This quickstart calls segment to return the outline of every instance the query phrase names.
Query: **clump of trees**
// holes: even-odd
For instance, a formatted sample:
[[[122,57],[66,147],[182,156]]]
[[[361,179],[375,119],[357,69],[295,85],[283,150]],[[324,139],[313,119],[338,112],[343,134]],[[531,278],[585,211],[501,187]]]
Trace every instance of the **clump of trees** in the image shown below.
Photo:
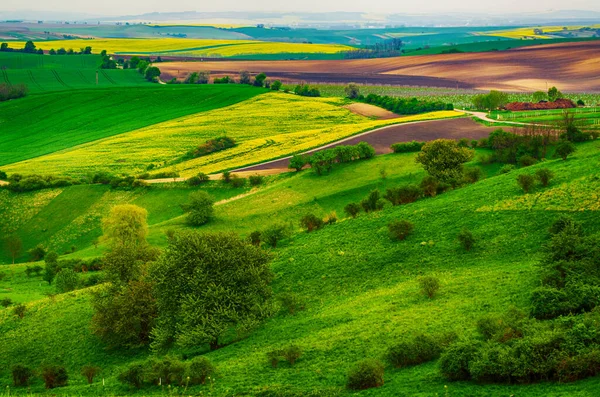
[[[345,59],[363,59],[378,58],[395,57],[401,55],[403,43],[402,40],[394,38],[395,39],[386,40],[378,42],[373,45],[369,45],[362,48],[344,52],[343,54]]]
[[[319,151],[311,155],[294,155],[290,161],[288,168],[300,171],[306,164],[310,164],[311,168],[319,175],[329,172],[335,164],[346,163],[359,160],[369,159],[375,156],[375,151],[372,146],[365,142],[361,142],[356,145],[346,145],[337,146],[333,148]]]
[[[183,361],[171,356],[165,356],[161,358],[152,358],[143,362],[131,364],[123,371],[117,377],[120,382],[136,389],[141,388],[144,384],[158,386],[166,385],[171,386],[189,386],[206,384],[218,372],[215,366],[208,358],[201,356],[197,356],[188,361]]]
[[[203,144],[198,146],[186,154],[185,158],[195,158],[207,155],[213,153],[231,148],[236,146],[236,143],[234,139],[226,136],[215,138],[207,141]]]
[[[508,103],[509,99],[508,94],[499,91],[493,90],[488,94],[477,95],[473,99],[473,104],[476,109],[481,110],[493,111],[504,107]]]
[[[185,212],[187,213],[186,222],[193,226],[200,226],[209,222],[214,215],[214,207],[213,209],[214,202],[213,198],[205,191],[198,191],[190,194],[188,203],[182,206]]]
[[[400,114],[408,115],[424,113],[433,111],[448,110],[453,110],[454,108],[453,104],[449,103],[444,103],[436,101],[430,101],[420,100],[416,98],[405,98],[382,96],[375,94],[370,94],[365,97],[361,95],[357,96],[357,100],[378,106],[395,113]]]
[[[438,139],[427,143],[423,146],[422,150],[417,156],[416,161],[423,165],[424,169],[433,177],[442,182],[456,184],[461,178],[463,174],[463,164],[471,160],[474,156],[474,151],[463,147],[459,147],[456,141],[445,139]]]
[[[37,49],[36,46],[33,41],[29,40],[30,41],[27,41],[22,49],[19,49],[11,48],[8,43],[4,42],[0,44],[0,52],[19,52],[31,54],[36,54],[43,55],[43,50],[41,49]]]
[[[322,95],[317,87],[312,87],[306,84],[299,84],[294,88],[294,92],[296,95],[308,97],[319,97]]]
[[[413,141],[411,142],[402,142],[394,144],[393,143],[390,147],[394,153],[404,153],[419,152],[425,144],[427,142],[417,141]]]
[[[21,98],[26,96],[28,92],[28,87],[23,84],[15,84],[15,85],[4,83],[0,83],[0,102]]]

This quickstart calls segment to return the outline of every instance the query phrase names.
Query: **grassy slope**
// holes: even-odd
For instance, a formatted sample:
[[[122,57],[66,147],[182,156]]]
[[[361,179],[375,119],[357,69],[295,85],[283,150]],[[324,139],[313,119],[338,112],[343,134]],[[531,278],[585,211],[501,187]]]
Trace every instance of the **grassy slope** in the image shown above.
[[[344,386],[346,369],[363,357],[382,357],[387,346],[413,332],[436,332],[452,329],[460,333],[473,331],[476,319],[487,313],[501,313],[510,305],[527,309],[529,290],[534,284],[539,249],[547,237],[546,230],[560,212],[569,212],[584,223],[590,232],[600,232],[597,193],[600,181],[592,171],[598,167],[598,142],[580,145],[576,156],[566,162],[553,160],[528,169],[484,180],[474,185],[430,199],[350,220],[346,219],[313,234],[299,233],[274,253],[275,292],[293,290],[306,298],[308,309],[295,316],[276,316],[245,340],[208,354],[218,365],[221,375],[214,385],[216,395],[250,390],[255,386],[268,389],[294,389],[302,393],[314,389],[337,389]],[[45,358],[60,356],[73,375],[72,385],[64,391],[92,395],[100,393],[98,384],[89,389],[77,374],[81,365],[92,362],[102,366],[107,383],[104,393],[127,393],[112,376],[127,362],[143,358],[147,352],[109,352],[86,330],[91,315],[85,290],[74,293],[30,303],[26,318],[18,321],[6,310],[0,312],[0,331],[7,341],[0,346],[0,368],[18,360],[36,365]],[[421,366],[400,370],[386,369],[386,386],[362,393],[366,395],[410,395],[427,396],[444,393],[444,385],[449,385],[448,395],[593,396],[600,386],[598,378],[572,384],[500,385],[476,385],[464,382],[449,383],[440,377],[434,362]],[[378,173],[373,162],[395,158],[399,170],[389,176],[399,182],[416,178],[411,155],[390,155],[375,160],[343,166],[322,179],[324,183],[317,201],[325,211],[355,199],[354,187],[377,183]],[[555,171],[557,177],[550,187],[525,196],[519,191],[514,180],[518,172],[532,172],[544,165]],[[294,368],[271,369],[266,363],[265,352],[290,343],[302,345],[306,352]],[[271,199],[302,203],[303,199],[287,194],[288,186],[311,186],[317,181],[307,172],[266,188],[273,191]],[[416,224],[415,233],[404,242],[394,243],[387,236],[386,224],[392,219],[409,219]],[[267,218],[280,211],[280,203],[261,200],[257,194],[237,202],[241,210],[264,211]],[[439,296],[430,301],[419,295],[416,278],[429,273],[440,278],[442,286]],[[465,253],[457,246],[456,235],[462,227],[467,227],[477,236],[478,244],[472,252]],[[589,198],[588,203],[572,195],[574,190]],[[0,374],[3,385],[8,382],[8,373],[4,369]],[[348,195],[344,198],[340,186],[346,182]],[[346,174],[358,176],[350,185]],[[33,389],[42,391],[38,380]],[[148,388],[143,394],[160,391]]]
[[[167,120],[231,105],[264,92],[263,90],[247,86],[170,86],[166,87],[154,85],[146,87],[84,90],[35,95],[31,95],[25,98],[0,104],[0,122],[4,131],[0,138],[0,166],[58,151],[88,142],[120,134]]]

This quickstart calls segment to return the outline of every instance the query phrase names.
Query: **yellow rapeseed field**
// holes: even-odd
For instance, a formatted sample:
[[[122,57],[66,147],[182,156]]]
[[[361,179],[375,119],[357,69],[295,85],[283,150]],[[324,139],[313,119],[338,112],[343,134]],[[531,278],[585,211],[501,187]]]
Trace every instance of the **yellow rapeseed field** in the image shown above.
[[[565,26],[545,26],[535,27],[530,27],[484,32],[478,34],[483,35],[501,37],[515,39],[527,38],[546,39],[553,38],[552,33],[563,31]],[[567,30],[576,30],[586,27],[584,26],[566,26]],[[542,29],[542,35],[535,34],[534,29]],[[593,25],[591,26],[586,26],[594,29],[600,27],[600,25]]]
[[[94,39],[85,39],[46,41],[35,42],[36,46],[44,50],[57,49],[61,48],[78,50],[91,45],[93,53],[99,53],[104,50],[111,54],[146,53],[150,54],[157,53],[166,53],[170,51],[184,52],[190,54],[209,55],[219,54],[225,56],[244,54],[309,53],[334,53],[352,49],[352,47],[334,44],[312,44],[269,42],[246,40],[218,40],[171,38],[149,39],[123,39],[98,38]],[[25,42],[15,43],[14,47],[18,47]]]
[[[117,173],[137,174],[145,171],[150,164],[161,170],[176,170],[184,176],[190,176],[199,172],[210,173],[239,167],[273,159],[312,148],[381,126],[402,122],[455,117],[460,114],[453,111],[441,111],[393,120],[375,120],[354,114],[343,107],[344,100],[337,98],[309,98],[281,93],[267,93],[244,102],[228,107],[184,117],[155,125],[4,167],[5,172],[82,175],[102,170]],[[234,138],[237,143],[236,147],[209,155],[181,162],[185,153],[210,139],[225,135]]]

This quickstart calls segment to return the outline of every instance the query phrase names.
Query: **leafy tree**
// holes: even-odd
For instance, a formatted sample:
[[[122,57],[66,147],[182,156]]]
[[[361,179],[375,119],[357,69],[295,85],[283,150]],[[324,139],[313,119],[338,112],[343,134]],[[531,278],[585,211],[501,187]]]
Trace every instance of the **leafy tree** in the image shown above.
[[[152,82],[157,81],[161,74],[161,70],[157,67],[151,66],[146,69],[145,74],[145,79]]]
[[[212,351],[221,345],[223,336],[233,330],[246,331],[254,327],[270,314],[272,310],[270,285],[273,275],[269,267],[270,255],[257,247],[244,243],[234,234],[202,234],[191,232],[182,232],[173,236],[163,256],[150,267],[150,275],[155,284],[155,293],[157,300],[159,316],[157,326],[153,332],[155,348],[167,347],[174,342],[181,346],[190,347],[208,343]]]
[[[214,214],[214,201],[208,193],[204,191],[198,191],[190,194],[188,203],[183,206],[183,208],[188,214],[186,219],[187,223],[193,226],[198,226],[203,225],[210,221]]]
[[[419,279],[419,283],[421,288],[422,293],[429,298],[433,298],[439,289],[440,288],[440,284],[438,279],[432,276],[424,276]]]
[[[76,272],[71,269],[62,269],[57,273],[56,277],[55,286],[58,293],[64,293],[72,291],[76,289],[79,285],[80,281],[79,276]]]
[[[108,217],[105,218],[102,223],[103,231],[103,240],[106,240],[110,251],[121,248],[138,252],[147,249],[148,245],[146,240],[148,233],[147,216],[149,215],[145,209],[135,205],[126,204],[114,206],[111,210]]]
[[[529,193],[533,188],[535,181],[534,177],[531,175],[525,174],[522,174],[518,175],[517,180],[518,185],[522,188],[525,193]]]
[[[25,314],[27,310],[27,307],[23,304],[19,304],[13,307],[13,314],[21,319],[23,319]]]
[[[358,85],[354,83],[349,83],[345,88],[345,93],[347,97],[351,99],[355,99],[359,97],[360,93],[360,89]]]
[[[306,229],[309,232],[320,229],[322,228],[324,224],[322,219],[318,217],[313,214],[308,214],[303,217],[302,218],[300,222],[302,227]]]
[[[136,56],[134,56],[130,58],[129,63],[130,67],[134,69],[136,69],[137,68],[139,63],[140,63],[140,58]]]
[[[381,387],[384,383],[384,365],[379,360],[371,359],[366,359],[356,364],[348,373],[347,388],[351,390],[365,390],[370,388]]]
[[[102,50],[100,54],[102,58],[103,57],[107,56],[107,50]]]
[[[45,258],[45,272],[43,277],[44,281],[47,281],[49,285],[51,285],[58,271],[58,254],[52,251],[47,254]]]
[[[279,80],[275,80],[271,85],[270,89],[274,91],[278,91],[280,90],[282,86],[282,82]]]
[[[548,97],[549,101],[553,102],[557,100],[558,99],[563,98],[563,94],[557,88],[553,86],[548,91]]]
[[[90,46],[86,46],[82,51],[83,54],[88,55],[92,53],[92,47]]]
[[[23,52],[28,53],[35,53],[36,51],[36,47],[34,43],[30,40],[26,42]]]
[[[302,170],[304,166],[308,163],[308,160],[306,156],[295,154],[290,160],[290,162],[288,168],[293,169],[294,169],[298,172]]]
[[[0,170],[0,180],[6,180],[8,177],[6,172]]]
[[[85,365],[84,367],[83,365],[81,372],[82,376],[84,376],[88,382],[88,384],[92,384],[95,376],[101,372],[101,370],[99,367],[91,365]]]
[[[8,43],[4,42],[0,44],[0,52],[5,52],[9,50],[9,46]]]
[[[40,244],[35,247],[28,252],[30,256],[30,260],[34,262],[36,262],[42,260],[46,254],[46,251],[44,247]]]
[[[247,71],[241,71],[239,74],[239,83],[242,84],[251,84],[251,76],[249,72]]]
[[[381,210],[384,206],[384,202],[380,196],[380,192],[376,189],[371,191],[367,197],[360,202],[361,206],[367,213]]]
[[[262,233],[263,239],[267,244],[273,248],[276,248],[279,241],[289,236],[289,229],[287,225],[283,223],[276,223],[266,228]]]
[[[18,236],[14,235],[11,235],[5,239],[5,245],[7,250],[11,255],[13,264],[15,263],[15,259],[20,253],[22,249],[22,241]]]
[[[455,140],[441,139],[428,142],[423,146],[422,150],[417,156],[416,161],[423,165],[428,174],[440,181],[446,183],[459,180],[462,174],[463,168],[463,164],[469,161],[473,158],[474,154],[471,149],[463,148],[459,148]]]
[[[256,75],[254,79],[253,85],[257,87],[263,87],[265,83],[265,81],[267,77],[265,73],[261,73],[257,75]]]
[[[356,203],[349,203],[344,207],[344,211],[347,215],[353,217],[351,218],[356,218],[356,216],[360,213],[361,209],[361,208],[360,204]]]
[[[468,229],[464,228],[463,228],[457,237],[461,245],[466,251],[470,251],[473,247],[475,242],[475,239],[472,233]]]
[[[434,197],[437,195],[437,191],[439,186],[439,181],[431,175],[426,175],[421,182],[420,186],[425,196]]]
[[[11,371],[12,376],[13,380],[13,386],[18,387],[28,386],[31,378],[33,377],[33,372],[30,368],[23,365],[18,364],[12,366]]]
[[[542,101],[548,100],[548,95],[546,92],[542,91],[536,91],[538,92],[534,92],[532,96],[533,100],[534,103],[538,103]]]
[[[473,98],[473,104],[477,109],[493,111],[504,106],[508,103],[508,94],[498,91],[492,90],[489,94],[485,95],[479,95]]]
[[[538,169],[536,172],[536,176],[542,185],[542,186],[547,187],[552,179],[554,178],[554,174],[550,169],[546,168],[541,168],[543,169]]]
[[[140,364],[130,364],[126,369],[126,370],[120,373],[117,378],[120,382],[134,387],[138,389],[142,387],[146,373],[146,369],[144,365]]]
[[[192,359],[189,364],[186,374],[190,381],[190,384],[196,385],[205,384],[207,379],[216,372],[216,369],[212,362],[207,358],[202,356],[197,356]]]
[[[210,71],[199,71],[198,74],[197,84],[208,84],[210,80]]]
[[[62,387],[67,386],[68,382],[68,374],[65,367],[58,365],[53,364],[49,365],[44,365],[41,371],[41,375],[44,381],[46,389],[52,389],[58,387]]]
[[[575,145],[571,142],[567,140],[562,140],[557,144],[555,153],[563,159],[561,160],[567,160],[568,156],[575,152],[577,150],[576,149]]]
[[[146,71],[150,64],[148,61],[144,60],[140,60],[137,65],[137,69],[141,74],[145,74]]]
[[[391,239],[396,240],[405,240],[407,236],[411,234],[414,228],[414,224],[408,221],[404,220],[396,221],[389,222],[388,227],[389,234]]]

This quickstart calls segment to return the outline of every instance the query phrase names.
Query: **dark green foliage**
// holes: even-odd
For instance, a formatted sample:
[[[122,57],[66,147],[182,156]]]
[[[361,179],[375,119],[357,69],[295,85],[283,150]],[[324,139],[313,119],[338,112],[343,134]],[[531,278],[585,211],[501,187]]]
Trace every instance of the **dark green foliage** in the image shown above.
[[[101,372],[101,370],[99,367],[91,365],[86,365],[82,367],[81,373],[86,379],[88,383],[88,384],[92,384],[95,376]]]
[[[296,312],[301,311],[305,309],[305,303],[303,299],[296,293],[292,292],[283,292],[278,298],[281,304],[282,308],[286,310],[290,314],[294,315]]]
[[[422,293],[430,299],[434,297],[440,288],[440,284],[438,279],[432,276],[426,276],[419,278],[419,283]]]
[[[494,151],[494,158],[498,161],[504,163],[517,164],[518,160],[524,157],[523,162],[524,165],[530,165],[538,159],[545,156],[546,148],[551,142],[546,136],[539,134],[527,134],[521,135],[515,134],[499,129],[490,134],[487,141],[487,146]]]
[[[189,186],[198,186],[205,182],[198,176],[193,176],[189,178],[188,178],[186,182]]]
[[[333,211],[327,215],[323,220],[324,224],[328,225],[332,225],[336,223],[338,219],[337,217],[337,213],[334,211]]]
[[[368,213],[371,212],[378,211],[383,209],[385,202],[381,199],[379,190],[372,190],[366,198],[362,200],[360,204],[364,211]]]
[[[582,107],[585,106],[585,102],[581,99],[578,99],[577,101],[577,105]]]
[[[468,167],[470,168],[465,168],[463,173],[464,179],[466,183],[475,183],[484,178],[484,174],[483,170],[479,167]]]
[[[481,110],[486,110],[490,111],[498,109],[504,107],[508,102],[508,94],[499,91],[493,90],[489,94],[476,96],[473,100],[473,103],[476,109]]]
[[[57,273],[55,282],[55,286],[58,293],[64,293],[72,291],[78,288],[80,284],[79,276],[76,272],[71,269],[62,269]]]
[[[401,187],[391,188],[387,189],[384,198],[390,202],[394,206],[411,203],[416,201],[423,196],[423,192],[418,186],[414,185],[406,185]]]
[[[351,390],[364,390],[383,386],[384,382],[384,366],[379,360],[373,359],[365,359],[354,366],[348,373],[347,388]]]
[[[304,166],[308,164],[308,160],[307,156],[297,154],[291,157],[288,168],[293,169],[294,169],[299,172],[300,171],[301,171]]]
[[[357,203],[349,203],[344,207],[344,211],[347,215],[353,217],[351,218],[356,218],[356,216],[360,213],[361,209],[361,205]]]
[[[172,356],[166,356],[159,359],[152,359],[145,365],[148,369],[145,374],[148,382],[149,383],[157,385],[182,385],[186,370],[186,366],[178,359]]]
[[[344,90],[347,98],[351,99],[355,99],[359,97],[360,93],[360,89],[358,85],[354,83],[349,83],[345,88]]]
[[[449,348],[441,355],[439,363],[441,374],[450,380],[456,381],[463,380],[469,380],[471,377],[469,370],[469,364],[475,358],[478,353],[478,349],[481,345],[481,343],[475,340],[463,340],[450,345]]]
[[[557,153],[555,154],[563,159],[561,160],[567,160],[568,156],[575,152],[577,150],[576,149],[575,145],[571,142],[567,140],[562,140],[557,144],[555,153]]]
[[[402,142],[394,144],[392,144],[390,148],[391,148],[394,153],[402,153],[419,152],[425,144],[427,142],[413,141],[411,142]]]
[[[535,174],[538,180],[539,180],[543,187],[547,187],[554,176],[553,172],[547,168],[541,168],[543,169],[538,169]]]
[[[506,174],[511,172],[515,170],[516,168],[514,165],[510,164],[506,164],[500,168],[500,173],[502,174]]]
[[[46,281],[50,284],[52,284],[58,270],[58,254],[55,252],[49,252],[45,258],[45,272],[43,278]]]
[[[8,177],[6,172],[0,170],[0,180],[6,180]]]
[[[174,342],[181,346],[195,346],[206,344],[213,350],[221,346],[224,337],[232,331],[248,331],[262,322],[271,312],[271,293],[270,283],[273,276],[268,264],[271,257],[265,251],[241,241],[236,234],[202,234],[190,232],[176,233],[169,241],[169,244],[162,257],[150,266],[150,275],[155,284],[155,296],[157,301],[159,317],[157,325],[153,332],[155,347],[160,348],[169,346]]]
[[[323,150],[317,152],[313,154],[308,158],[308,162],[313,170],[318,174],[316,175],[322,175],[330,171],[336,161],[336,153],[332,150]]]
[[[7,187],[10,190],[14,192],[25,192],[39,190],[49,188],[63,187],[80,184],[80,182],[74,179],[68,177],[47,175],[26,175],[12,174],[8,179],[10,183]]]
[[[423,192],[424,196],[434,197],[438,194],[438,189],[440,185],[438,180],[432,176],[428,175],[426,175],[421,182],[420,187]]]
[[[239,83],[242,84],[251,84],[251,76],[249,72],[247,71],[240,71],[239,76]]]
[[[13,380],[13,385],[16,387],[20,387],[29,386],[30,380],[33,376],[33,371],[29,367],[19,364],[12,366],[11,371],[12,376]]]
[[[186,376],[189,380],[190,384],[195,385],[205,384],[207,379],[212,376],[216,373],[216,369],[212,362],[208,358],[201,356],[199,356],[192,359],[189,364],[186,372]]]
[[[322,228],[324,224],[323,220],[313,214],[308,214],[304,216],[303,216],[300,221],[301,226],[307,230],[307,232],[311,232]]]
[[[364,102],[378,106],[395,113],[404,115],[424,113],[433,111],[444,110],[454,110],[454,105],[440,102],[430,102],[422,100],[418,100],[417,98],[405,98],[382,96],[374,94],[369,94],[364,98]]]
[[[440,139],[428,142],[423,146],[422,151],[417,155],[416,162],[422,164],[427,173],[442,182],[450,182],[459,180],[462,175],[463,169],[463,164],[473,159],[474,153],[471,149],[458,147],[455,140]]]
[[[308,97],[320,97],[321,95],[319,89],[316,87],[312,87],[308,85],[304,84],[300,84],[295,87],[294,92],[296,95]]]
[[[270,89],[274,91],[278,91],[280,90],[282,86],[282,82],[280,80],[277,80],[273,81],[270,87]]]
[[[256,75],[254,79],[253,85],[257,87],[262,87],[265,85],[265,81],[267,77],[265,73],[261,73],[257,75]]]
[[[26,306],[22,304],[17,304],[19,305],[14,306],[12,311],[13,315],[14,315],[20,318],[20,319],[24,318],[26,311],[27,313],[27,308]]]
[[[527,174],[519,174],[517,178],[517,182],[518,184],[522,189],[524,193],[528,193],[532,191],[535,183],[535,179],[534,176]]]
[[[144,76],[146,80],[154,82],[158,81],[159,77],[160,77],[161,73],[160,69],[158,67],[150,66],[145,71]]]
[[[0,102],[21,98],[26,96],[28,92],[28,87],[23,84],[10,85],[6,83],[0,83]]]
[[[519,156],[518,163],[520,167],[527,167],[533,165],[537,163],[537,160],[533,157],[529,155],[524,155],[520,157]]]
[[[437,340],[430,336],[424,335],[417,335],[408,340],[392,346],[388,351],[387,356],[388,360],[394,367],[399,368],[421,364],[438,358],[442,350],[442,347]]]
[[[249,176],[248,180],[249,180],[251,186],[257,186],[263,184],[264,180],[264,177],[260,175],[251,175],[253,176]]]
[[[405,239],[411,234],[414,229],[414,225],[410,222],[405,220],[401,220],[399,221],[395,220],[388,224],[388,231],[391,239],[400,241]]]
[[[556,235],[566,230],[578,236],[582,235],[581,225],[573,220],[571,217],[563,215],[556,219],[553,223],[549,229],[549,234]]]
[[[234,84],[235,82],[235,80],[229,76],[225,76],[221,78],[215,78],[213,81],[214,84]]]
[[[289,229],[287,225],[283,223],[276,223],[266,228],[262,233],[263,237],[263,241],[273,248],[276,248],[279,241],[289,236]]]
[[[458,140],[457,144],[459,147],[468,148],[470,147],[470,141],[466,138],[462,138]]]
[[[60,365],[54,365],[44,365],[41,370],[41,375],[45,385],[46,389],[54,389],[54,388],[67,386],[68,382],[68,374],[65,367]]]
[[[185,158],[195,158],[205,156],[209,154],[225,150],[236,146],[235,139],[225,136],[220,137],[209,140],[190,151],[186,154]]]
[[[208,193],[204,191],[197,191],[190,194],[188,203],[181,207],[187,212],[186,222],[193,226],[200,226],[209,222],[214,214],[214,201]]]
[[[283,348],[281,352],[283,357],[290,365],[290,366],[294,366],[297,360],[301,357],[303,353],[302,348],[296,345],[290,345]]]
[[[250,233],[249,238],[250,243],[255,246],[260,246],[261,244],[262,232],[260,231],[255,231]]]
[[[231,184],[233,188],[239,188],[244,187],[246,183],[246,179],[239,177],[235,174],[231,176]]]
[[[117,378],[120,382],[139,389],[141,388],[143,384],[146,371],[144,365],[140,364],[130,364],[124,371],[119,374]]]
[[[475,243],[475,239],[472,233],[472,232],[465,228],[463,228],[457,237],[461,245],[466,251],[470,251],[473,247]]]
[[[0,299],[0,306],[6,308],[12,305],[13,303],[12,299],[8,298],[4,298]],[[1,281],[1,276],[0,279]],[[2,274],[4,274],[3,272]]]

